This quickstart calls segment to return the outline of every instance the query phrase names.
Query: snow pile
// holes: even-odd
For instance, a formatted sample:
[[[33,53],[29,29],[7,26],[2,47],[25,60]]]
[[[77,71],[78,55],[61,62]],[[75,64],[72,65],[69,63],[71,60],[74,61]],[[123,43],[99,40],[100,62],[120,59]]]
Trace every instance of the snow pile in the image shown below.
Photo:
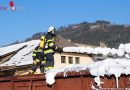
[[[118,78],[119,78],[121,74],[126,74],[126,75],[130,74],[130,59],[106,59],[106,60],[99,62],[95,63],[94,65],[90,65],[89,69],[90,67],[90,73],[95,76],[99,76],[97,77],[102,76],[106,75],[105,74],[109,76],[110,75],[114,74],[116,78],[117,84],[117,89],[118,87]],[[99,83],[98,81],[97,83]]]
[[[80,72],[82,70],[86,70],[87,68],[87,66],[85,65],[81,65],[75,64],[77,65],[71,64],[73,65],[69,65],[63,68],[52,69],[48,71],[47,71],[45,76],[46,78],[46,82],[50,85],[52,85],[55,81],[54,76],[55,78],[56,74],[64,72],[64,77],[66,77],[66,72],[67,72],[71,71],[69,72],[73,71]]]
[[[63,48],[63,51],[66,52],[75,52],[79,53],[94,54],[101,54],[106,56],[110,55],[115,56],[115,55],[120,57],[125,56],[128,58],[130,58],[129,56],[130,50],[130,43],[126,44],[120,44],[119,48],[118,49],[112,48],[103,48],[99,47],[95,48],[87,47],[67,47]]]
[[[126,75],[130,74],[130,59],[105,59],[107,60],[96,62],[94,62],[90,64],[84,65],[70,65],[65,67],[61,69],[62,68],[58,69],[54,69],[50,70],[46,73],[46,82],[50,85],[51,85],[55,82],[54,77],[55,79],[56,74],[63,72],[65,76],[67,76],[66,73],[66,72],[70,71],[74,71],[79,72],[83,70],[87,70],[85,71],[89,70],[91,74],[92,75],[97,77],[95,80],[95,81],[100,88],[100,84],[104,82],[101,82],[98,77],[102,76],[107,75],[109,76],[110,75],[114,74],[116,78],[117,82],[117,88],[118,86],[118,78],[119,78],[121,74],[126,74]]]
[[[1,55],[11,52],[17,50],[25,45],[27,45],[27,47],[26,47],[21,50],[15,55],[11,58],[10,59],[10,60],[0,65],[1,66],[16,66],[25,65],[32,64],[33,63],[32,54],[34,48],[39,44],[39,40],[33,40],[31,41],[19,44],[13,45],[6,47],[0,48],[0,52],[1,50],[0,55]]]

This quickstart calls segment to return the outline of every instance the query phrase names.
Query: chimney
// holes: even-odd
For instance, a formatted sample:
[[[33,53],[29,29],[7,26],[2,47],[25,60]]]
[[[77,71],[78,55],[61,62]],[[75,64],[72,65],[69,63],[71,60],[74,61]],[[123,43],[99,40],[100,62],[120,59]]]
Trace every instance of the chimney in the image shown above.
[[[71,42],[71,39],[67,39],[68,42]]]
[[[104,42],[100,42],[100,47],[105,48],[103,47],[107,47],[107,44]]]

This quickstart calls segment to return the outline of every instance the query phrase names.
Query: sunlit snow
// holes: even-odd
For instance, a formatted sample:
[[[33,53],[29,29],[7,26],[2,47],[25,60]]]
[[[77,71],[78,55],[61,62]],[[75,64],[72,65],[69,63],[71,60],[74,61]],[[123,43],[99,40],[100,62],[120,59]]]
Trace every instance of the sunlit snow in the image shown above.
[[[6,47],[0,48],[0,55],[3,55],[10,52],[17,50],[25,45],[27,45],[27,47],[26,47],[21,50],[15,55],[11,58],[10,59],[10,60],[0,65],[1,66],[16,66],[25,65],[32,64],[33,63],[32,54],[33,49],[39,44],[39,40],[32,40],[34,41],[24,42],[26,43],[17,44]]]
[[[96,76],[95,81],[100,88],[100,84],[103,84],[103,82],[101,82],[99,77],[102,76],[106,75],[110,75],[114,74],[116,78],[117,86],[118,88],[118,78],[119,78],[121,74],[126,74],[126,75],[130,74],[130,43],[127,44],[120,44],[119,48],[118,49],[112,48],[103,48],[99,47],[95,48],[87,47],[64,47],[63,50],[65,52],[72,52],[88,54],[92,54],[97,55],[99,54],[105,56],[116,56],[116,59],[112,58],[114,59],[108,57],[108,58],[102,61],[94,62],[90,63],[92,64],[82,65],[70,65],[63,68],[57,69],[53,69],[46,72],[46,82],[51,85],[55,82],[55,78],[56,74],[63,72],[65,77],[66,76],[67,76],[66,72],[70,71],[74,71],[79,72],[83,70],[90,70],[88,71],[92,74],[90,75]],[[5,47],[1,47],[0,50],[0,56],[8,53],[11,52],[15,51],[26,45],[28,46],[24,48],[17,53],[17,54],[10,58],[10,60],[2,64],[0,64],[0,66],[16,66],[32,64],[33,63],[32,54],[33,49],[39,44],[39,40],[33,40],[31,41],[19,44],[17,44]],[[95,86],[91,85],[92,86],[94,87]]]
[[[46,77],[46,82],[50,85],[54,84],[55,80],[54,77],[55,79],[56,74],[61,73],[61,72],[64,73],[65,77],[66,75],[67,77],[66,72],[70,71],[69,72],[73,71],[78,72],[79,72],[83,70],[84,72],[85,70],[88,71],[88,69],[91,74],[92,75],[96,77],[95,80],[95,81],[100,88],[100,84],[103,84],[104,83],[100,81],[99,77],[102,76],[107,75],[109,76],[114,74],[116,78],[117,84],[117,89],[119,85],[118,84],[118,78],[119,78],[121,74],[126,74],[126,75],[130,74],[130,59],[122,59],[116,58],[118,59],[106,59],[102,61],[96,62],[90,63],[92,64],[80,65],[70,65],[63,68],[57,69],[52,69],[48,71],[47,70]]]
[[[130,54],[130,43],[126,44],[120,44],[120,45],[118,49],[105,47],[103,48],[99,47],[95,48],[87,47],[67,47],[63,48],[64,52],[75,52],[79,53],[94,54],[100,54],[106,56],[112,55],[113,56],[117,56],[121,57],[127,55],[125,54]],[[128,56],[127,58],[129,58]]]

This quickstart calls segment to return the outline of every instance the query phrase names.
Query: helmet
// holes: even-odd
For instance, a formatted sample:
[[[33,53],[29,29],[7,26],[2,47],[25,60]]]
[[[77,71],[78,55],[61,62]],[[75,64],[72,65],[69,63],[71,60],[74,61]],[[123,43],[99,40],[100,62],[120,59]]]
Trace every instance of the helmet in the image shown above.
[[[53,33],[54,34],[56,30],[54,26],[52,26],[48,28],[48,32]]]

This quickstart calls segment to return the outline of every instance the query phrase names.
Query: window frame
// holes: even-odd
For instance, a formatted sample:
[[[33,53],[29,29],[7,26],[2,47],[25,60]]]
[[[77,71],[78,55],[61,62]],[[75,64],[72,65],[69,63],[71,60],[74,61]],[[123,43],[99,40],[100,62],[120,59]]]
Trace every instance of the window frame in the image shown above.
[[[66,56],[61,56],[61,63],[66,63]],[[64,57],[64,58],[63,59],[63,57]]]
[[[75,64],[80,64],[80,57],[75,57]],[[77,61],[78,59],[78,63]]]
[[[73,57],[71,56],[68,57],[68,62],[69,64],[73,64]]]

